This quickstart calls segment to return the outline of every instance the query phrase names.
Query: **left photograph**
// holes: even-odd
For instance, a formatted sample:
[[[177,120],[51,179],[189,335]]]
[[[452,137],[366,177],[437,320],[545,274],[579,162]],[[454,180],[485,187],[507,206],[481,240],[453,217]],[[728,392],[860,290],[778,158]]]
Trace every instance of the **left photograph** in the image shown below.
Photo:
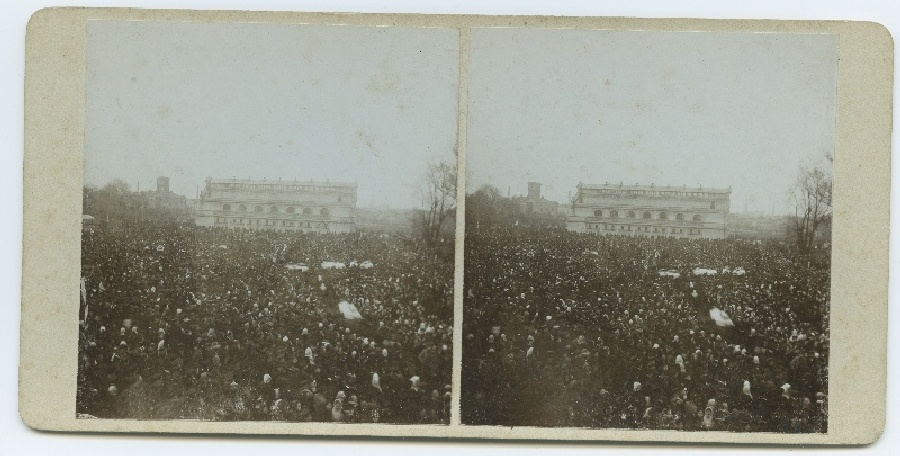
[[[424,424],[449,424],[451,411],[457,115],[460,34],[457,29],[230,23],[91,21],[87,27],[84,184],[81,247],[81,293],[79,329],[76,411],[78,418]]]

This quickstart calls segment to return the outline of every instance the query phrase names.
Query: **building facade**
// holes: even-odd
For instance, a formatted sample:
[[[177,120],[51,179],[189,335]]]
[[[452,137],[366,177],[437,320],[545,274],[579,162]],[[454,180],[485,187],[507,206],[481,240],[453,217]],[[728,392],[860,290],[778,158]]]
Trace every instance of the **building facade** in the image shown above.
[[[208,178],[195,208],[195,222],[199,226],[239,228],[243,229],[327,233],[351,233],[356,231],[357,184],[351,183],[267,180],[219,179]]]
[[[357,229],[362,232],[388,234],[411,234],[413,231],[413,224],[417,219],[415,210],[407,209],[396,209],[381,207],[383,208],[357,208],[356,215],[356,221]]]
[[[145,203],[147,209],[176,214],[184,214],[188,212],[187,200],[186,196],[174,193],[169,188],[169,178],[165,176],[159,176],[157,179],[157,187],[155,191],[145,191],[140,194]]]
[[[571,204],[571,209],[566,223],[567,229],[581,233],[608,234],[639,236],[663,236],[685,238],[706,238],[719,239],[726,238],[731,189],[695,188],[668,186],[608,184],[593,185],[580,183]]]
[[[766,215],[761,212],[744,212],[742,213],[733,213],[729,214],[728,225],[728,236],[748,240],[777,239],[781,240],[790,238],[792,225],[790,217],[784,216],[776,216]]]
[[[518,207],[520,213],[525,215],[552,216],[556,215],[558,208],[558,202],[547,200],[541,196],[541,184],[537,182],[529,182],[527,196],[523,197],[521,196],[513,197],[512,200]]]
[[[194,216],[186,196],[172,192],[169,188],[169,178],[161,175],[157,180],[157,189],[150,191],[131,191],[127,184],[121,181],[116,185],[108,184],[101,189],[85,187],[84,191],[83,210],[85,214],[94,217],[94,223],[103,224],[111,223],[116,224],[125,220],[145,221],[156,220],[189,220]]]

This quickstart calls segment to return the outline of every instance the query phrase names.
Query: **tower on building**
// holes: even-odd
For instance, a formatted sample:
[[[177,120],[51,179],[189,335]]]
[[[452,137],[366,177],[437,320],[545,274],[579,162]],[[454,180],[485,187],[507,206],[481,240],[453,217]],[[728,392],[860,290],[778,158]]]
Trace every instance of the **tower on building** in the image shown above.
[[[169,193],[169,178],[164,176],[159,176],[157,179],[157,192],[162,193]]]
[[[529,182],[528,185],[528,196],[527,194],[529,200],[538,200],[541,198],[541,194],[540,190],[541,184],[537,182]]]

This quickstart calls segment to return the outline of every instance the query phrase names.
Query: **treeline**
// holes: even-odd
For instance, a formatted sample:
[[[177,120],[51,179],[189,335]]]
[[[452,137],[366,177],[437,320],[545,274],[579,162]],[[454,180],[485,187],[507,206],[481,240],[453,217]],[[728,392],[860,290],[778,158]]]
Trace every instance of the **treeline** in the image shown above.
[[[565,227],[565,215],[559,213],[547,214],[537,212],[527,213],[521,204],[512,198],[503,197],[498,189],[487,183],[474,192],[466,195],[466,203],[465,210],[467,227],[502,225],[553,226]]]
[[[109,223],[113,224],[130,221],[170,219],[181,220],[192,219],[193,214],[186,203],[183,207],[156,207],[145,193],[133,191],[127,183],[120,179],[116,179],[99,188],[89,185],[83,187],[83,214],[94,218],[94,223],[100,224]]]

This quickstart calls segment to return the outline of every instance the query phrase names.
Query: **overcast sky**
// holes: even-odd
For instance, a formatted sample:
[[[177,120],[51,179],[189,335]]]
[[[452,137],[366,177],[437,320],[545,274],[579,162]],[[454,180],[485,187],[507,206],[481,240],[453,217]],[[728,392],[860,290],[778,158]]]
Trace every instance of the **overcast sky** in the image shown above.
[[[170,189],[193,198],[207,176],[229,178],[326,180],[359,182],[359,206],[419,207],[418,187],[428,161],[455,158],[459,50],[457,30],[258,24],[220,24],[96,21],[88,24],[86,114],[85,183],[101,186],[115,178],[125,179],[133,189],[153,190],[158,175],[170,176]]]
[[[732,187],[732,212],[760,210],[769,213],[793,213],[786,196],[800,162],[817,160],[834,149],[837,40],[832,35],[642,32],[527,29],[473,29],[469,69],[469,106],[467,130],[467,191],[473,191],[486,182],[496,185],[503,193],[526,194],[528,181],[543,182],[543,196],[563,203],[578,183],[616,183]]]

